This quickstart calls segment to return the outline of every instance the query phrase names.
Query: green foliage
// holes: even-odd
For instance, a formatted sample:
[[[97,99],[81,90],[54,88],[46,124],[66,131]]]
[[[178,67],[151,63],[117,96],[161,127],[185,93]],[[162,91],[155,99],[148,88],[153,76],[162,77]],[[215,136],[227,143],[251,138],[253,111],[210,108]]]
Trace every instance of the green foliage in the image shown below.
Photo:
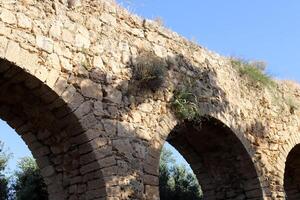
[[[231,63],[234,68],[236,68],[241,75],[247,77],[252,83],[257,84],[257,83],[263,86],[271,88],[275,86],[276,86],[276,84],[269,75],[265,73],[266,64],[263,62],[251,62],[239,59],[231,59]]]
[[[175,162],[175,158],[174,160],[173,155],[171,151],[165,148],[163,148],[161,153],[160,156],[160,165],[167,165],[174,164]]]
[[[167,197],[170,197],[172,193],[172,188],[170,185],[170,180],[171,174],[169,168],[169,164],[174,162],[174,159],[172,157],[172,152],[168,151],[167,151],[164,147],[160,156],[159,176],[159,180],[160,198],[161,200],[165,200],[169,198]]]
[[[2,174],[1,176],[0,174],[0,200],[6,200],[8,199],[9,191],[8,182],[8,178],[6,177]]]
[[[47,189],[40,172],[34,159],[29,157],[26,157],[21,160],[18,164],[18,170],[15,174],[16,178],[15,183],[13,183],[12,188],[14,190],[16,199],[19,200],[47,200],[48,196]]]
[[[183,120],[187,120],[192,121],[190,120],[195,120],[199,119],[200,115],[200,111],[197,104],[198,103],[197,98],[193,93],[193,92],[188,89],[181,89],[177,91],[175,91],[175,92],[172,103],[172,107],[175,113],[178,118]]]
[[[0,141],[0,172],[3,172],[3,169],[4,171],[7,165],[7,163],[10,157],[10,155],[5,152],[4,149],[4,143]]]
[[[160,58],[156,56],[153,53],[145,52],[137,58],[133,70],[133,79],[137,82],[137,86],[141,89],[146,90],[150,90],[154,91],[160,88],[163,84],[165,80],[166,70],[166,63]]]
[[[201,189],[194,174],[190,172],[183,166],[179,166],[173,163],[175,162],[171,152],[163,148],[160,158],[160,167],[159,165],[160,173],[159,179],[160,183],[159,187],[160,191],[160,199],[163,200],[202,200],[202,194]]]
[[[187,169],[183,166],[174,166],[172,170],[172,174],[174,187],[174,197],[171,199],[185,200],[183,199],[190,200],[194,200],[201,199],[201,191],[195,175],[187,171]]]
[[[7,200],[8,198],[9,190],[8,183],[9,181],[7,177],[5,176],[4,171],[7,165],[7,163],[10,157],[4,150],[4,142],[3,144],[0,140],[0,200]]]

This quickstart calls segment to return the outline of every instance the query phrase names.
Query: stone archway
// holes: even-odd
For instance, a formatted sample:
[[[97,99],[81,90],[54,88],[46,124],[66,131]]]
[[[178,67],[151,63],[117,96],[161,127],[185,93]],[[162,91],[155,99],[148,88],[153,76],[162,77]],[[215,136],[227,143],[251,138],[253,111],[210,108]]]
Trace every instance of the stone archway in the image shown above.
[[[284,182],[284,186],[286,197],[286,199],[291,200],[296,200],[300,199],[300,151],[300,144],[298,144],[289,152],[285,165]]]
[[[43,176],[48,189],[49,199],[57,200],[70,199],[94,199],[106,196],[105,183],[98,163],[94,161],[98,159],[93,150],[97,149],[90,141],[97,136],[93,130],[85,128],[83,120],[77,117],[80,115],[70,106],[74,105],[72,100],[67,103],[63,100],[62,96],[70,95],[69,89],[65,89],[61,96],[37,78],[26,72],[25,70],[6,60],[0,58],[0,118],[7,122],[22,138],[31,151],[38,164]],[[79,102],[83,104],[83,100],[76,96],[72,99]],[[58,82],[55,87],[60,87]]]
[[[176,126],[168,136],[167,141],[180,152],[190,165],[194,172],[203,191],[204,198],[205,200],[228,199],[263,199],[263,195],[261,189],[259,180],[253,163],[250,156],[241,142],[236,136],[233,131],[220,121],[213,118],[203,118],[202,122],[197,124],[190,122],[185,122]]]

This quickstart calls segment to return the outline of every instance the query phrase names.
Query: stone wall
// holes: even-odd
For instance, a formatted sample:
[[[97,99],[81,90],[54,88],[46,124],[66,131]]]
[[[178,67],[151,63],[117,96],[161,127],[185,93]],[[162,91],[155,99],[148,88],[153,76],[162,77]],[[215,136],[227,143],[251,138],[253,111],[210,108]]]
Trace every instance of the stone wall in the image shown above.
[[[299,102],[300,91],[298,85],[279,81],[275,91],[252,85],[232,67],[230,60],[190,42],[153,21],[139,18],[111,1],[91,0],[71,5],[62,0],[0,0],[0,55],[1,59],[0,72],[0,116],[10,124],[22,137],[32,152],[42,170],[51,199],[159,199],[158,184],[158,167],[160,151],[165,141],[170,140],[190,162],[205,190],[205,199],[285,199],[284,184],[285,162],[291,149],[299,143],[299,111],[282,99],[291,98]],[[176,117],[170,105],[175,90],[193,79],[197,97],[201,98],[200,109],[209,120],[202,123],[210,129],[200,129],[191,125],[186,125]],[[167,69],[162,87],[154,91],[143,91],[133,79],[133,66],[144,57],[144,52],[150,52],[162,60]],[[200,171],[202,165],[199,159],[204,161],[204,171]],[[227,153],[213,150],[216,146]],[[209,144],[202,138],[209,138]],[[237,174],[244,179],[238,180]],[[222,160],[217,167],[216,162]],[[185,138],[178,142],[179,137]]]

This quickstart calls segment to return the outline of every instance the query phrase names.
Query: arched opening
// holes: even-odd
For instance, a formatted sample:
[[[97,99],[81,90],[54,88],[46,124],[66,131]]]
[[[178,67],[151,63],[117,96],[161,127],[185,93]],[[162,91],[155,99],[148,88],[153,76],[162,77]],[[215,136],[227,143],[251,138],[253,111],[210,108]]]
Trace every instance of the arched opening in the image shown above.
[[[1,185],[0,194],[0,199],[6,199],[14,200],[12,199],[25,200],[29,199],[32,200],[48,200],[48,195],[47,188],[45,184],[39,168],[37,166],[36,162],[27,146],[19,135],[4,121],[0,120],[0,161],[1,165],[0,172]]]
[[[284,181],[284,187],[286,195],[288,200],[296,200],[300,199],[300,144],[298,144],[292,149],[288,155],[285,166]]]
[[[218,120],[208,117],[201,119],[201,123],[189,122],[185,122],[176,126],[168,136],[167,141],[180,152],[190,165],[197,178],[203,192],[203,199],[209,200],[253,199],[262,199],[262,192],[257,174],[253,163],[248,153],[241,142],[236,136],[231,129]]]
[[[0,59],[0,118],[3,120],[19,134],[27,145],[41,170],[42,175],[46,184],[49,195],[49,199],[61,200],[66,199],[79,199],[88,196],[91,198],[101,198],[106,196],[104,180],[100,168],[95,160],[97,159],[93,152],[93,148],[89,142],[92,138],[87,138],[86,133],[88,127],[84,127],[75,114],[78,107],[84,102],[83,98],[77,95],[76,88],[72,88],[67,84],[61,84],[57,80],[55,87],[60,88],[61,94],[58,94],[41,81],[14,64],[4,59]],[[88,183],[98,183],[96,187],[88,185]],[[67,103],[62,99],[68,99]]]
[[[196,176],[188,163],[176,149],[171,145],[167,142],[164,143],[163,149],[160,156],[159,173],[159,179],[160,185],[159,183],[160,200],[170,200],[168,199],[177,200],[202,200],[202,191]]]

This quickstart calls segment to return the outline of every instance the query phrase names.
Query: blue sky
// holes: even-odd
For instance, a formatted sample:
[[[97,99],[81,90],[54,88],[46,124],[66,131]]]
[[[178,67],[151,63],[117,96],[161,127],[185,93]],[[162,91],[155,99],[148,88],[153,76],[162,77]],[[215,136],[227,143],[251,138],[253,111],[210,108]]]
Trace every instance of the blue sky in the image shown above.
[[[4,149],[6,153],[13,154],[10,156],[12,156],[10,160],[9,159],[9,164],[7,169],[6,172],[9,173],[13,172],[16,168],[16,165],[19,159],[26,156],[32,156],[30,151],[21,138],[7,123],[1,120],[0,121],[0,141],[4,142]]]
[[[253,0],[249,1],[237,0],[229,0],[225,1],[215,0],[187,0],[183,1],[165,0],[119,0],[124,6],[128,7],[131,11],[147,18],[161,18],[165,26],[179,33],[189,39],[195,40],[202,46],[226,56],[235,56],[252,60],[262,60],[268,62],[268,72],[275,77],[281,79],[300,80],[300,14],[300,0],[294,0],[285,1],[281,0],[274,1],[268,0]],[[2,122],[0,122],[0,140],[4,141],[6,145],[14,155],[10,166],[13,170],[17,159],[30,154],[27,148],[13,131]],[[175,151],[175,155],[180,163],[184,160]]]
[[[118,0],[131,10],[139,15],[149,18],[159,18],[163,19],[165,26],[183,35],[189,39],[196,39],[200,45],[226,56],[238,56],[246,59],[265,60],[269,65],[268,70],[273,76],[285,79],[300,80],[300,59],[298,59],[300,52],[300,1],[296,0],[285,1],[281,0],[274,1],[268,0],[253,0],[249,1],[241,0],[228,0],[224,1],[216,0],[187,0],[183,1],[165,0]]]

